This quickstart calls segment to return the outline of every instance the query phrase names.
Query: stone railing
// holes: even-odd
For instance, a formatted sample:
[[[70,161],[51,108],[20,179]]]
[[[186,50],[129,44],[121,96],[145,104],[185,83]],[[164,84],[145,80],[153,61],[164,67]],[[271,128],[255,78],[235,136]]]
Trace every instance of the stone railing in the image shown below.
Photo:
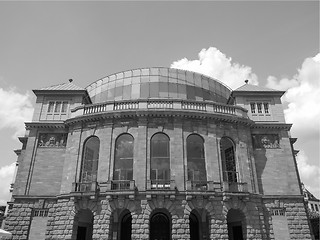
[[[71,118],[79,116],[88,115],[118,111],[143,110],[161,109],[162,110],[185,110],[202,112],[211,113],[217,113],[221,114],[237,116],[241,117],[248,118],[247,114],[247,110],[238,106],[224,104],[213,102],[196,101],[176,99],[141,99],[137,100],[110,101],[107,102],[80,106],[76,108],[71,110]]]
[[[134,191],[135,189],[135,181],[133,180],[111,180],[107,182],[103,182],[99,183],[100,192],[104,192],[115,191],[113,192],[122,191]]]
[[[72,184],[72,190],[75,192],[96,192],[97,188],[97,182],[75,182],[73,183]]]
[[[244,182],[223,182],[223,191],[226,192],[231,192],[235,193],[240,192],[248,192],[248,184]]]
[[[188,180],[186,183],[187,192],[188,191],[214,191],[221,192],[221,189],[222,187],[220,182],[206,181],[192,181]]]
[[[147,183],[147,190],[175,190],[175,181],[173,180],[148,180]]]

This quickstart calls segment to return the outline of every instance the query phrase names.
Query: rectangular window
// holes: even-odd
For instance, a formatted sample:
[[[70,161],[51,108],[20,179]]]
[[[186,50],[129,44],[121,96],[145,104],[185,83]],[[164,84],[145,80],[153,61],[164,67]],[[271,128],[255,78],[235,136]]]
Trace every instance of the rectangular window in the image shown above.
[[[262,103],[257,103],[257,105],[258,113],[262,113]]]
[[[67,112],[68,104],[68,102],[66,101],[50,101],[48,104],[48,110],[47,112],[51,114],[53,113],[56,114],[63,114]]]
[[[314,207],[312,203],[311,206],[312,211],[314,211]]]
[[[251,113],[255,113],[255,103],[250,103],[251,109]]]
[[[271,212],[272,216],[284,216],[285,214],[285,209],[281,208],[278,209],[275,208],[274,210],[273,208]]]
[[[269,112],[269,104],[267,103],[263,103],[264,107],[264,113],[268,114]]]
[[[315,208],[318,213],[319,210],[317,203],[316,205],[315,203]]]

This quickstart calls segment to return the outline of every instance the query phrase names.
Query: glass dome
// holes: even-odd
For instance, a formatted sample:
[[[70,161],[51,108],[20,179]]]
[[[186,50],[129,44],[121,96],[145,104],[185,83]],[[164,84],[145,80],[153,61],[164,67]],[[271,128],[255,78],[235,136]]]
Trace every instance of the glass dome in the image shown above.
[[[169,68],[163,68],[155,67],[153,68],[144,68],[131,70],[117,73],[95,81],[86,88],[93,103],[101,103],[107,101],[135,100],[138,99],[180,99],[189,100],[212,101],[226,104],[231,93],[231,89],[224,85],[219,81],[200,74],[188,71]]]

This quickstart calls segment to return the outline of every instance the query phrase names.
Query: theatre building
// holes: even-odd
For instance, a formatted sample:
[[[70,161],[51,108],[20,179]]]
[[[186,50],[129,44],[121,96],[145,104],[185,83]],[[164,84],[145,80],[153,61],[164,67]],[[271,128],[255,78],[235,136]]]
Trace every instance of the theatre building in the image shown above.
[[[219,81],[197,73],[169,68],[142,68],[116,73],[94,82],[85,88],[78,87],[72,80],[65,83],[35,90],[36,102],[32,121],[26,123],[26,135],[19,138],[23,147],[15,151],[18,155],[16,176],[5,229],[13,233],[12,239],[42,240],[47,239],[89,240],[93,239],[116,240],[175,240],[221,239],[240,240],[258,239],[268,240],[311,239],[309,224],[292,145],[295,140],[290,135],[291,124],[285,122],[282,104],[280,99],[284,92],[244,83],[241,87],[233,91]]]

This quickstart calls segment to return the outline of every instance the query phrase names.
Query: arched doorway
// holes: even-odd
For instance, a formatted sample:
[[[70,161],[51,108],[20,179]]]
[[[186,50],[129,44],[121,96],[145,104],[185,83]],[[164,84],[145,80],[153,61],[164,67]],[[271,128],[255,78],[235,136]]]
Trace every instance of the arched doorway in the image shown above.
[[[76,240],[92,240],[93,226],[93,215],[91,211],[87,209],[83,209],[79,211],[76,216],[75,219],[77,223],[77,235]]]
[[[195,214],[191,212],[189,218],[190,237],[190,240],[196,240],[200,239],[200,235],[199,231],[200,227],[199,221],[196,215],[197,214]]]
[[[230,209],[228,212],[227,216],[228,234],[229,240],[241,240],[245,239],[244,237],[246,229],[246,224],[245,217],[242,211],[241,211],[237,209]]]
[[[131,212],[128,212],[122,217],[120,229],[120,240],[131,240],[132,224],[132,217],[130,213]]]
[[[163,213],[156,213],[151,217],[150,224],[150,240],[170,240],[170,222],[168,216]]]

